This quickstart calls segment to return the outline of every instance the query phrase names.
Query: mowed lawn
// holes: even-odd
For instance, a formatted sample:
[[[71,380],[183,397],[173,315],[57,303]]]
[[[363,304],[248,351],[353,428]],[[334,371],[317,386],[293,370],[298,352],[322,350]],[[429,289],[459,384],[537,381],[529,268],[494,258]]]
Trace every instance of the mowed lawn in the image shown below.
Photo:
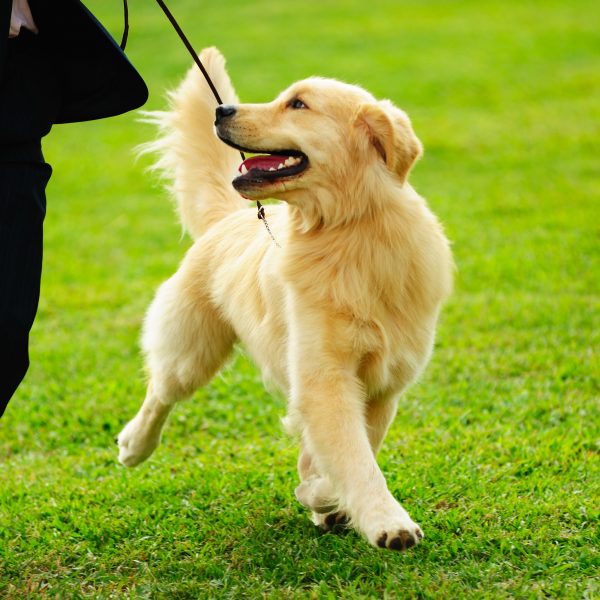
[[[32,336],[30,373],[0,423],[0,597],[105,598],[599,598],[598,517],[600,500],[598,351],[600,346],[600,5],[590,0],[529,2],[423,1],[203,2],[172,0],[170,5],[196,46],[218,45],[228,58],[230,72],[243,101],[267,101],[295,79],[319,73],[357,83],[407,109],[427,151],[411,179],[443,222],[453,243],[457,267],[455,293],[443,312],[435,354],[424,378],[407,393],[379,458],[390,487],[426,532],[423,544],[403,554],[375,550],[356,534],[322,534],[294,499],[296,443],[282,432],[285,399],[265,392],[260,375],[241,351],[212,384],[176,409],[155,456],[133,471],[117,464],[114,437],[140,404],[145,387],[138,341],[142,318],[157,286],[174,271],[191,242],[182,233],[165,192],[147,171],[148,157],[135,162],[133,148],[155,134],[133,114],[98,123],[57,126],[46,141],[46,157],[55,169],[48,193],[42,300]],[[164,91],[176,84],[191,62],[154,2],[132,2],[129,54],[150,85],[149,109],[164,108]],[[120,3],[95,0],[88,3],[120,38]]]

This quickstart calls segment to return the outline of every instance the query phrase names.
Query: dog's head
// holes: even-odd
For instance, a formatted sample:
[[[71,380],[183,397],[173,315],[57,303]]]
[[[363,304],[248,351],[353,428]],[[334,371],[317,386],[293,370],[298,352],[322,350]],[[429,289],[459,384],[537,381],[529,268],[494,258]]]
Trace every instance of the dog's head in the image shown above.
[[[410,169],[421,153],[421,145],[414,133],[407,115],[387,100],[378,101],[369,93],[358,87],[327,79],[311,78],[294,84],[270,103],[220,106],[217,110],[215,125],[217,134],[224,142],[240,150],[257,155],[245,160],[240,168],[240,175],[234,179],[233,186],[244,196],[252,199],[277,198],[296,204],[307,191],[317,194],[322,190],[339,197],[353,190],[365,189],[365,181],[370,175],[391,177],[401,184],[405,182]]]

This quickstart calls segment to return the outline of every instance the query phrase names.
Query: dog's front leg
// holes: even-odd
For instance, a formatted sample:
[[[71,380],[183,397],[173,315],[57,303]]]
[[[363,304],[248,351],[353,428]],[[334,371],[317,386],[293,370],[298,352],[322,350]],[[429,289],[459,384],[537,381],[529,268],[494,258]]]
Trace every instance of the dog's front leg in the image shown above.
[[[338,508],[346,513],[355,527],[362,532],[373,545],[399,550],[403,550],[418,543],[423,536],[421,529],[393,497],[388,489],[383,475],[376,462],[367,433],[364,398],[360,383],[348,367],[330,368],[317,367],[308,359],[295,362],[298,367],[293,387],[292,410],[303,433],[303,442],[318,472],[329,480],[340,503]]]

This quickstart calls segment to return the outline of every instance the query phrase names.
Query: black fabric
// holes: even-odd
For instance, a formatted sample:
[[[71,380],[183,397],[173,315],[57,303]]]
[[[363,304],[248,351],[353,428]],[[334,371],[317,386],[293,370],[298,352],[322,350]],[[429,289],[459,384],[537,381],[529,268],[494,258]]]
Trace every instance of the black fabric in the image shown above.
[[[29,333],[35,317],[39,298],[43,241],[43,224],[46,208],[45,189],[52,170],[44,161],[40,142],[55,123],[89,120],[115,115],[137,108],[147,100],[147,89],[143,81],[113,40],[78,0],[28,0],[39,32],[38,36],[23,28],[16,38],[8,39],[12,0],[0,0],[0,416],[27,371],[29,363],[28,351]]]
[[[49,132],[58,113],[61,100],[59,80],[52,67],[54,56],[44,48],[43,38],[23,29],[19,37],[7,41],[6,48],[4,76],[0,84],[0,417],[29,367],[28,347],[29,335],[37,309],[39,297],[43,247],[43,224],[46,208],[45,188],[51,174],[51,167],[44,162],[41,147],[41,138]]]
[[[12,6],[11,0],[0,0],[0,81],[2,80],[3,72],[3,68],[5,61],[6,45],[10,27],[11,6]]]
[[[112,116],[132,110],[144,104],[148,96],[148,90],[143,80],[114,40],[103,27],[79,0],[28,0],[39,32],[40,44],[44,49],[48,67],[61,88],[61,103],[53,123],[84,121]],[[0,71],[3,80],[7,77],[6,65],[12,42],[0,37]],[[0,32],[9,30],[11,0],[0,0]],[[118,0],[113,0],[116,10],[122,10]],[[8,87],[2,93],[13,93]]]
[[[6,61],[3,80],[0,84],[0,146],[6,147],[4,160],[10,159],[9,145],[26,142],[37,142],[50,131],[52,125],[58,117],[63,96],[60,76],[52,67],[56,60],[54,53],[47,48],[42,35],[37,35],[23,29],[18,37],[9,40],[7,44]]]
[[[28,347],[29,333],[34,320],[38,305],[42,264],[43,225],[46,209],[45,188],[51,174],[51,167],[43,162],[39,144],[29,144],[30,158],[26,160],[25,147],[21,147],[22,161],[0,163],[0,379],[0,417],[4,412],[5,408],[29,367]]]

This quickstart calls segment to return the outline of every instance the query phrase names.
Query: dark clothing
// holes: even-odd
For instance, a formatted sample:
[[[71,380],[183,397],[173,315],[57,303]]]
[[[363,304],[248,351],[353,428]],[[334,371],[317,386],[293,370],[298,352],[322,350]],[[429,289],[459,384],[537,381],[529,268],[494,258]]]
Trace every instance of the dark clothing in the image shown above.
[[[38,146],[41,138],[48,134],[58,116],[63,95],[59,77],[54,66],[55,62],[52,52],[48,51],[41,35],[36,35],[23,28],[19,36],[8,41],[3,79],[0,83],[0,162],[13,162],[12,149],[14,145],[32,142]]]
[[[8,40],[12,0],[0,0],[0,417],[28,368],[28,339],[38,306],[42,260],[43,221],[46,209],[45,189],[52,170],[44,161],[40,142],[55,123],[90,120],[119,114],[141,106],[147,100],[147,88],[141,78],[109,35],[78,0],[28,0],[39,35],[23,29],[18,37]]]
[[[39,144],[37,150],[33,144],[29,150],[31,160],[25,160],[25,148],[20,162],[0,163],[0,272],[2,276],[0,299],[0,417],[3,413],[6,405],[27,371],[29,365],[28,348],[29,332],[34,320],[38,304],[42,263],[43,222],[46,208],[45,189],[51,173],[50,165],[44,164]]]
[[[0,81],[2,80],[3,68],[5,60],[6,47],[10,25],[10,20],[12,4],[12,0],[1,0],[0,3]]]
[[[148,93],[145,83],[119,47],[102,26],[79,0],[29,0],[34,20],[39,30],[38,38],[44,49],[45,56],[38,55],[38,60],[45,60],[57,81],[61,91],[61,102],[54,123],[61,123],[92,120],[116,115],[135,109],[145,103]],[[16,39],[8,40],[11,0],[0,0],[0,82],[6,61],[7,49]],[[119,0],[113,0],[117,9]]]

